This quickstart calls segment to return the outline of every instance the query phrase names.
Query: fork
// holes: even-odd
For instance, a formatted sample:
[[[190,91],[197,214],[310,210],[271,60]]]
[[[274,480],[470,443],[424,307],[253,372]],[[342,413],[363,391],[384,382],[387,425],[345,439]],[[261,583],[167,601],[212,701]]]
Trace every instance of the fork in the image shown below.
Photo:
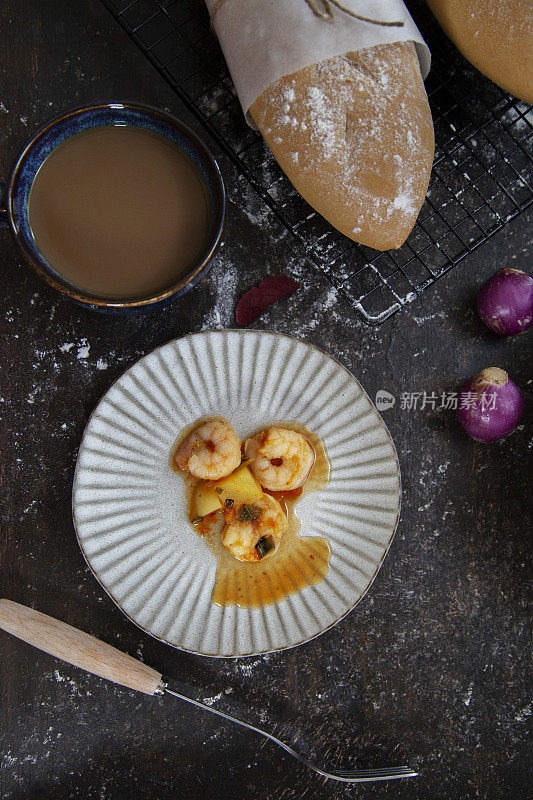
[[[161,681],[160,687],[156,690],[156,694],[166,692],[178,698],[210,712],[263,736],[276,744],[300,762],[316,773],[329,779],[350,783],[366,782],[409,777],[415,777],[419,774],[407,767],[394,767],[374,769],[358,769],[332,772],[322,769],[269,732],[254,726],[208,705],[169,689],[165,682]]]
[[[326,778],[347,783],[356,783],[387,780],[417,776],[417,772],[406,767],[330,771],[321,768],[272,734],[204,703],[170,689],[161,674],[147,665],[86,633],[35,610],[6,599],[0,599],[0,628],[39,649],[82,669],[128,688],[140,691],[151,696],[166,693],[267,738],[314,772]]]

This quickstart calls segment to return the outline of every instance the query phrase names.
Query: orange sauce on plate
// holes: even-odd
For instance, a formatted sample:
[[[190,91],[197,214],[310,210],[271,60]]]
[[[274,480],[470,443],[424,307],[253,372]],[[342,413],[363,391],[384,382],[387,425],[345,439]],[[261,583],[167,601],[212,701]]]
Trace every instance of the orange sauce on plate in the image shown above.
[[[322,439],[299,423],[291,422],[279,422],[274,424],[297,431],[306,437],[315,452],[315,460],[308,478],[301,488],[285,492],[264,491],[277,499],[288,516],[289,526],[277,551],[257,562],[240,562],[222,545],[221,533],[225,523],[222,513],[214,512],[193,525],[194,529],[204,540],[217,559],[217,568],[212,595],[213,603],[220,606],[236,605],[242,607],[263,607],[280,601],[287,596],[298,592],[308,586],[320,583],[329,571],[331,552],[329,542],[321,537],[300,535],[301,523],[295,512],[295,508],[301,497],[326,487],[329,482],[331,466]],[[189,521],[193,518],[192,501],[197,480],[178,468],[174,460],[174,453],[185,436],[204,422],[216,418],[206,417],[196,422],[180,434],[171,452],[171,466],[184,480],[187,492]]]

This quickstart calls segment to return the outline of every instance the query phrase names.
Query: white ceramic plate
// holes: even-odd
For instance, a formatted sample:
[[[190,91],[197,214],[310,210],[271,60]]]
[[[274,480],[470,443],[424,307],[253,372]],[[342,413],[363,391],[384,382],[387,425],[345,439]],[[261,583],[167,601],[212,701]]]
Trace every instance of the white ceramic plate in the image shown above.
[[[265,331],[218,331],[192,334],[166,344],[139,360],[112,385],[90,417],[79,451],[73,487],[73,519],[80,547],[97,580],[127,616],[147,633],[183,650],[211,656],[242,656],[263,653],[299,645],[322,633],[353,609],[373,582],[394,536],[400,509],[400,474],[395,448],[385,424],[357,380],[337,362],[314,347],[287,336]],[[320,535],[329,540],[332,552],[330,570],[324,581],[265,608],[218,607],[210,601],[216,569],[215,557],[186,520],[183,481],[169,467],[169,451],[181,428],[206,415],[221,415],[229,420],[241,438],[274,421],[295,420],[323,438],[332,464],[331,481],[326,489],[304,497],[296,508],[305,535]]]

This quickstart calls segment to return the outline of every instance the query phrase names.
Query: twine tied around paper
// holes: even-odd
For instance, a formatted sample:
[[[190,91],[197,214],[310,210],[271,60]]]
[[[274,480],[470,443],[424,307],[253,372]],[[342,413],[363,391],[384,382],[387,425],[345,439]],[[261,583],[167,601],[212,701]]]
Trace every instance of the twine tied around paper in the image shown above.
[[[360,21],[375,25],[387,27],[404,27],[404,21],[389,21],[377,20],[358,14],[342,5],[338,0],[304,0],[315,16],[329,23],[335,23],[333,7],[346,14]],[[226,2],[226,0],[217,0],[214,5],[210,15],[211,25],[213,26],[216,15]]]

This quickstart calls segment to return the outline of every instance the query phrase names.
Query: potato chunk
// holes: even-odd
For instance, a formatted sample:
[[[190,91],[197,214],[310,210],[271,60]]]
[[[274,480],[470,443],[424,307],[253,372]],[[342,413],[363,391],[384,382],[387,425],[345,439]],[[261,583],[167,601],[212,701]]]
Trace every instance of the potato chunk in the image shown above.
[[[252,473],[246,463],[244,463],[228,476],[214,483],[214,489],[223,504],[227,500],[233,500],[235,504],[248,504],[261,499],[263,495],[263,491],[261,486]]]
[[[196,486],[194,493],[192,506],[193,518],[203,517],[215,511],[220,510],[222,504],[219,496],[212,487],[211,487],[202,482]]]

